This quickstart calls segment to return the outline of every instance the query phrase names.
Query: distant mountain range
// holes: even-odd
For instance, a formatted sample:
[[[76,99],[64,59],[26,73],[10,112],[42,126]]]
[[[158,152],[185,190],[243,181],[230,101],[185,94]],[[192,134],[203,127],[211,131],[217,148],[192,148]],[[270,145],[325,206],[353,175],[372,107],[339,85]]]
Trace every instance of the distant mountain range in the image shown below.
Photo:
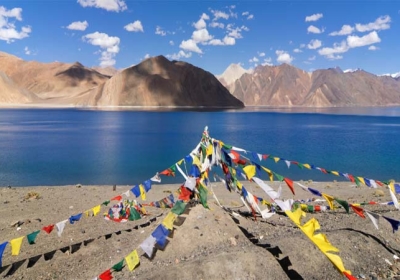
[[[25,61],[15,56],[0,52],[0,106],[39,106],[56,107],[61,106],[84,107],[137,106],[196,107],[241,108],[245,105],[250,106],[293,106],[316,107],[349,106],[381,106],[400,105],[400,75],[377,76],[359,69],[343,71],[339,68],[323,69],[309,73],[287,64],[276,66],[259,66],[251,70],[245,70],[238,64],[231,64],[221,75],[215,76],[210,73],[188,63],[177,61],[171,61],[162,56],[153,57],[145,60],[139,64],[122,70],[117,70],[111,67],[105,68],[88,68],[78,62],[72,63],[55,62],[51,63],[41,63],[33,61]]]
[[[228,80],[232,81],[231,77],[238,77],[233,81],[225,85],[233,95],[244,102],[246,106],[293,106],[316,107],[351,106],[379,106],[400,105],[400,76],[392,76],[388,75],[378,76],[367,72],[360,69],[343,71],[339,68],[323,69],[309,73],[287,64],[283,64],[278,66],[258,66],[250,73],[242,68],[238,65],[233,64],[226,69],[222,75],[217,76],[223,84]]]
[[[229,92],[212,74],[185,62],[171,61],[162,56],[152,57],[137,65],[118,71],[112,68],[88,68],[77,62],[72,64],[59,62],[47,63],[41,63],[33,61],[26,61],[14,56],[0,52],[0,102],[1,106],[17,105],[46,106],[50,107],[63,106],[77,106],[82,107],[89,106],[98,107],[121,106],[180,106],[230,108],[242,108],[244,103],[232,96]]]

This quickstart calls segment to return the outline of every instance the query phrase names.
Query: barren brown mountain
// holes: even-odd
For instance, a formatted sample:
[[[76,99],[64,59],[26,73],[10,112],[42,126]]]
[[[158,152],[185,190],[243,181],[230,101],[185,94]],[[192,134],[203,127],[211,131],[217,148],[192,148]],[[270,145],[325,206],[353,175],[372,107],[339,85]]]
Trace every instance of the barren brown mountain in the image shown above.
[[[119,72],[120,71],[111,66],[105,67],[100,67],[96,66],[91,68],[101,74],[111,77]]]
[[[90,94],[95,94],[90,105],[99,106],[194,106],[219,107],[243,107],[243,103],[239,100],[231,95],[228,91],[212,74],[190,64],[179,61],[170,61],[163,56],[158,56],[150,58],[135,66],[123,70],[115,75],[105,83],[97,88],[92,90]]]
[[[245,105],[258,106],[294,106],[317,107],[346,106],[375,106],[396,105],[400,104],[400,80],[387,76],[377,76],[361,70],[345,73],[338,68],[319,70],[309,73],[286,64],[276,66],[260,66],[256,68],[252,74],[244,74],[233,83],[227,86],[231,93],[245,103]]]
[[[94,70],[85,67],[78,62],[71,64],[58,62],[46,63],[41,63],[34,61],[25,61],[17,57],[4,53],[0,53],[0,70],[13,80],[16,86],[20,88],[35,94],[39,97],[45,100],[63,97],[70,97],[81,93],[99,85],[105,82],[110,77],[101,74]]]
[[[5,104],[16,105],[28,103],[39,100],[35,95],[24,90],[19,89],[14,83],[5,73],[0,71],[0,104]]]

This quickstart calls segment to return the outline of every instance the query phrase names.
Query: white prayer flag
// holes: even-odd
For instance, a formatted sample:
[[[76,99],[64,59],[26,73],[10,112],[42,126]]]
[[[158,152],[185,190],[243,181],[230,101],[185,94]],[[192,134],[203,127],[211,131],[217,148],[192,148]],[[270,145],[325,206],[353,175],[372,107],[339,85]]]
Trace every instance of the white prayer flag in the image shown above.
[[[154,245],[156,244],[156,240],[151,234],[149,237],[144,240],[142,244],[139,245],[142,249],[147,255],[150,259],[152,257],[153,253]]]
[[[56,225],[57,231],[58,236],[61,237],[63,231],[68,220],[68,219],[57,223]]]

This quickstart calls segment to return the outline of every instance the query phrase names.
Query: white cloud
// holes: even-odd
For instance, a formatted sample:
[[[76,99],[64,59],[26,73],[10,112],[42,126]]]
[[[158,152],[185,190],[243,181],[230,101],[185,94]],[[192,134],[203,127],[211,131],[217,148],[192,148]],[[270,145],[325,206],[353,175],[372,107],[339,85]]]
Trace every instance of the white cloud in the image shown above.
[[[294,59],[288,52],[281,50],[276,50],[277,60],[278,63],[285,63],[290,64],[293,60]]]
[[[67,29],[72,30],[85,31],[88,26],[89,25],[87,21],[86,20],[84,21],[79,21],[73,22],[66,27]]]
[[[30,55],[31,54],[31,50],[28,50],[30,49],[26,46],[24,49],[24,51],[26,55]]]
[[[258,52],[259,57],[264,57],[266,54],[263,52]]]
[[[272,58],[270,57],[266,58],[264,58],[264,60],[262,64],[264,66],[268,65],[266,66],[272,66],[273,65],[272,62]]]
[[[235,45],[236,41],[235,38],[227,36],[225,36],[222,40],[220,39],[213,39],[208,42],[208,45],[212,45],[217,46],[217,45],[222,46],[231,45]]]
[[[172,60],[178,60],[182,58],[189,58],[193,55],[192,54],[191,52],[187,52],[187,53],[182,50],[181,50],[177,53],[167,55],[167,59],[168,58]]]
[[[225,19],[229,19],[229,15],[227,13],[217,10],[211,10],[211,12],[213,15],[214,16],[213,21],[215,21],[219,19],[220,18]]]
[[[110,11],[117,12],[126,10],[127,8],[125,1],[121,0],[78,0],[77,2],[83,7],[92,7],[104,9],[108,11]]]
[[[144,58],[141,60],[145,60],[149,58],[150,58],[150,54],[145,54]]]
[[[379,48],[373,45],[371,46],[369,46],[368,50],[374,51],[379,49]]]
[[[254,16],[255,15],[251,14],[247,16],[247,20],[250,20],[254,18]]]
[[[137,20],[124,26],[124,29],[130,32],[144,32],[143,27],[141,21]]]
[[[159,26],[157,26],[156,29],[155,34],[162,36],[166,36],[166,32]]]
[[[382,40],[379,37],[377,32],[375,31],[373,31],[366,35],[361,37],[355,36],[348,36],[347,39],[347,43],[350,48],[361,47],[377,43],[378,43]]]
[[[223,46],[224,44],[222,40],[218,39],[213,39],[209,41],[208,44],[211,45],[217,46],[218,45]]]
[[[214,28],[218,28],[217,27],[222,29],[226,26],[222,23],[221,23],[213,21],[213,22],[210,23],[209,26]]]
[[[190,39],[182,41],[179,47],[184,50],[189,51],[195,52],[201,54],[203,53],[201,49],[198,47],[196,42],[192,39]]]
[[[194,31],[192,35],[192,39],[197,43],[203,43],[208,41],[214,38],[210,35],[207,29],[203,28],[204,29],[196,30]]]
[[[322,42],[321,41],[317,39],[312,39],[314,40],[311,40],[309,44],[307,46],[308,49],[317,49],[321,47],[322,46]]]
[[[7,20],[14,18],[18,21],[22,21],[22,8],[15,8],[8,10],[4,7],[0,5],[0,40],[3,40],[9,43],[13,42],[17,39],[22,39],[28,37],[32,30],[30,26],[25,26],[21,27],[21,31],[17,30],[14,22],[11,23]]]
[[[301,49],[297,48],[292,51],[296,53],[300,53],[303,51]]]
[[[319,29],[319,28],[312,25],[311,25],[307,28],[307,32],[310,33],[319,34],[324,32],[324,29]]]
[[[385,30],[390,28],[390,24],[391,20],[390,16],[386,15],[378,18],[373,22],[366,24],[361,24],[357,23],[356,26],[356,30],[360,32],[366,32],[376,30]]]
[[[241,36],[242,31],[249,31],[249,28],[243,25],[240,27],[236,27],[235,29],[233,24],[228,24],[226,28],[227,30],[228,36],[231,37],[238,39],[243,38],[242,34]]]
[[[354,30],[354,28],[352,26],[348,25],[343,25],[340,31],[336,31],[329,34],[331,36],[336,36],[347,35],[351,34]]]
[[[202,29],[206,27],[206,23],[204,19],[200,18],[197,22],[192,25],[197,29]]]
[[[319,19],[323,17],[323,14],[321,13],[317,13],[319,14],[314,14],[310,16],[307,16],[305,19],[306,22],[314,21],[318,21]]]
[[[118,37],[110,36],[105,33],[96,32],[85,35],[81,38],[88,43],[93,45],[98,46],[102,49],[101,54],[100,61],[100,66],[105,66],[103,67],[115,65],[116,62],[114,58],[119,51],[120,38]]]
[[[339,59],[344,58],[341,56],[336,54],[339,54],[347,52],[349,50],[349,46],[347,46],[346,41],[342,41],[340,44],[336,43],[334,43],[333,48],[328,48],[328,47],[320,49],[318,51],[319,54],[322,55],[331,60]]]
[[[174,45],[174,41],[170,40],[169,43],[172,47]]]
[[[253,58],[249,59],[250,64],[251,63],[255,63],[259,61],[259,59],[258,58],[254,56]]]

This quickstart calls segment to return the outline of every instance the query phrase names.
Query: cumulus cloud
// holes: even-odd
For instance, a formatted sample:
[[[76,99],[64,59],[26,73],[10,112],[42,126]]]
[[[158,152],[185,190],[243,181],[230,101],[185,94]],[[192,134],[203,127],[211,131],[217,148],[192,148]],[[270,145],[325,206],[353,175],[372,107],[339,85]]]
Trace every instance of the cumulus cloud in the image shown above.
[[[104,9],[108,11],[110,11],[117,12],[126,10],[127,8],[125,1],[121,0],[78,0],[77,2],[83,7],[92,7]]]
[[[67,29],[72,30],[85,31],[88,26],[89,25],[87,21],[86,20],[84,21],[77,21],[73,22],[66,27]]]
[[[349,48],[346,43],[346,41],[342,41],[339,45],[339,43],[334,43],[333,48],[326,47],[319,50],[318,51],[319,54],[322,55],[331,60],[339,59],[344,58],[340,55],[337,54],[339,54],[347,52],[349,49]]]
[[[242,31],[249,31],[248,27],[247,27],[243,25],[240,27],[234,27],[234,25],[232,24],[228,24],[226,28],[228,36],[231,37],[238,39],[243,38],[242,33]]]
[[[14,23],[9,23],[7,19],[14,19],[18,21],[22,21],[22,8],[15,8],[8,10],[4,7],[0,5],[0,40],[4,40],[8,43],[14,42],[15,40],[22,39],[28,37],[32,30],[30,26],[25,26],[21,27],[21,31],[18,31]]]
[[[265,55],[265,52],[258,52],[259,57],[265,57],[266,53]]]
[[[203,28],[204,29],[196,30],[194,31],[192,35],[192,39],[197,43],[204,43],[214,38],[210,35],[207,29]]]
[[[187,40],[183,40],[180,45],[179,47],[184,50],[194,52],[201,54],[203,53],[202,51],[197,45],[196,41],[192,40],[194,39],[189,39]]]
[[[255,63],[259,62],[259,59],[258,58],[254,56],[253,58],[249,59],[250,64],[251,63]]]
[[[361,24],[357,23],[355,27],[357,31],[362,32],[366,32],[376,30],[385,30],[390,28],[390,24],[391,20],[390,16],[386,15],[378,18],[373,22],[366,24]]]
[[[374,44],[377,43],[378,43],[382,40],[379,37],[377,32],[375,31],[373,31],[366,35],[361,37],[357,36],[348,36],[347,39],[347,43],[350,48],[361,47]]]
[[[278,63],[285,63],[290,64],[293,60],[294,59],[288,52],[281,50],[276,50],[277,59],[276,59]]]
[[[144,58],[141,60],[145,60],[149,58],[150,58],[150,54],[145,54]]]
[[[182,50],[181,49],[178,53],[170,54],[167,55],[167,59],[168,58],[172,60],[178,60],[182,58],[189,58],[193,55],[192,54],[191,52],[185,52]]]
[[[166,32],[159,26],[157,26],[156,29],[155,34],[162,36],[166,36]]]
[[[379,49],[379,48],[373,45],[371,46],[369,46],[368,50],[374,51]]]
[[[273,65],[272,62],[272,58],[270,57],[266,58],[264,58],[262,65],[264,66],[268,65],[266,66],[272,66]]]
[[[101,55],[100,59],[100,66],[104,67],[108,66],[112,66],[116,64],[115,57],[119,50],[120,38],[115,36],[110,36],[105,33],[95,32],[86,35],[82,37],[84,41],[92,45],[100,47],[101,51],[100,50]]]
[[[24,51],[26,55],[30,55],[31,54],[31,50],[28,50],[30,49],[26,46],[24,49]]]
[[[222,23],[219,23],[219,22],[214,21],[210,23],[209,26],[213,28],[220,28],[222,29],[226,26]]]
[[[348,35],[352,33],[353,33],[354,29],[352,26],[348,25],[343,25],[340,31],[336,31],[329,34],[331,36],[339,36]]]
[[[309,44],[307,46],[308,49],[317,49],[321,47],[322,46],[322,42],[320,40],[314,39],[312,40],[311,40]]]
[[[300,53],[303,51],[301,49],[297,48],[292,51],[296,53]]]
[[[250,20],[254,18],[254,16],[255,15],[251,14],[247,17],[247,20]]]
[[[229,19],[229,14],[226,13],[222,11],[216,10],[211,10],[211,12],[213,15],[214,16],[213,21],[215,21],[221,18],[226,20]]]
[[[310,16],[307,16],[305,19],[306,22],[315,21],[317,21],[324,16],[323,15],[322,13],[316,13],[318,14],[314,14]]]
[[[222,40],[220,39],[213,39],[208,42],[209,45],[213,45],[215,46],[219,45],[220,46],[235,45],[236,41],[235,38],[227,36],[225,36]]]
[[[198,21],[192,25],[197,29],[202,29],[206,27],[206,21],[204,20],[209,20],[209,16],[207,14],[203,13]]]
[[[144,32],[143,27],[141,21],[137,20],[124,26],[124,29],[130,32]]]
[[[318,27],[311,25],[307,28],[307,32],[310,33],[319,34],[324,32],[324,29],[319,29]]]

